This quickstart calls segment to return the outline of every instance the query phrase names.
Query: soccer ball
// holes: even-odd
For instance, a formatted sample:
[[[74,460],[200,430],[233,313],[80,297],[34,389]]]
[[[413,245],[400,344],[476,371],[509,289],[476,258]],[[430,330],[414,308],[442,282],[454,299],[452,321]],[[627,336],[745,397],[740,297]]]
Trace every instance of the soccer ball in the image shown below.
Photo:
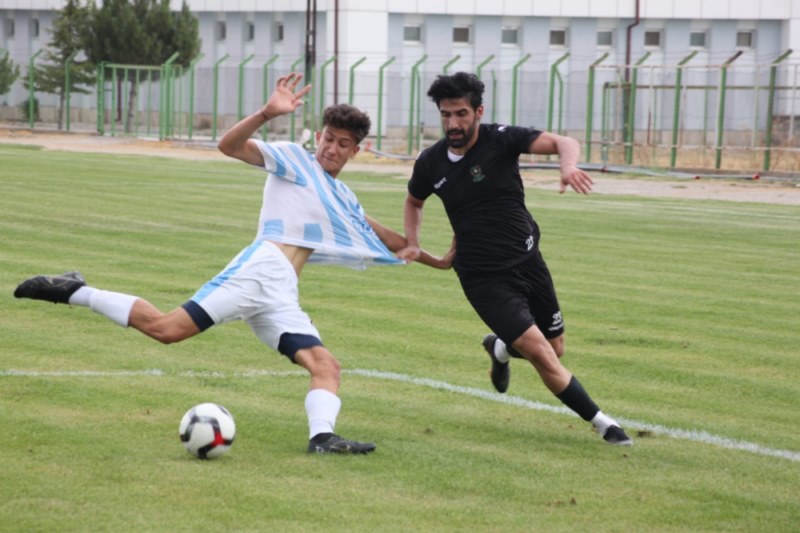
[[[211,459],[221,456],[229,450],[234,440],[236,429],[234,420],[230,412],[222,406],[214,403],[202,403],[191,408],[183,417],[179,426],[179,433],[180,439],[186,449],[192,454],[201,459]]]

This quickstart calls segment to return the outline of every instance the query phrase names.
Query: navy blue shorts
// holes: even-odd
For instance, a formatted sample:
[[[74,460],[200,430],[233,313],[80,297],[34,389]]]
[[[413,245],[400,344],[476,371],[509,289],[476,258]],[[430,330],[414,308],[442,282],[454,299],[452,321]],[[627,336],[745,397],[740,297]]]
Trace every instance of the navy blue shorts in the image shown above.
[[[532,256],[513,268],[500,271],[459,273],[459,279],[466,297],[479,316],[490,329],[507,344],[511,344],[533,325],[537,325],[547,340],[564,334],[564,325],[552,278],[540,251],[536,250]]]

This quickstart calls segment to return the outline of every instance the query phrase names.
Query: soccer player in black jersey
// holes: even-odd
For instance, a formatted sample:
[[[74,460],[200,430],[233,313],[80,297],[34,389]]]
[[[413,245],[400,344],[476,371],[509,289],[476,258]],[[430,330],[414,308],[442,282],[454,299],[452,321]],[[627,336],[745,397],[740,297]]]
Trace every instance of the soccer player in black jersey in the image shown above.
[[[415,163],[404,207],[404,222],[408,246],[396,255],[411,262],[420,254],[419,237],[424,202],[433,193],[441,199],[455,234],[456,252],[453,264],[467,299],[492,332],[482,340],[492,362],[491,378],[494,386],[501,393],[506,391],[509,383],[509,357],[527,358],[549,390],[583,419],[592,423],[607,443],[630,446],[632,442],[615,420],[602,413],[576,378],[562,365],[560,358],[564,351],[564,326],[553,282],[539,249],[540,230],[526,207],[518,159],[524,153],[559,155],[561,176],[560,193],[569,187],[585,195],[591,190],[592,179],[578,168],[579,144],[574,139],[529,128],[481,123],[484,110],[482,103],[484,85],[475,75],[461,72],[438,76],[427,93],[438,107],[445,137],[421,153]]]

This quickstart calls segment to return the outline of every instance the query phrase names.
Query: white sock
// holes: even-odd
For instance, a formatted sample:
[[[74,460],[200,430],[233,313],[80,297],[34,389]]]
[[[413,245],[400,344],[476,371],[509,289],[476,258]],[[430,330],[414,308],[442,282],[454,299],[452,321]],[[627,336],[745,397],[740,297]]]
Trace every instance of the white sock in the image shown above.
[[[608,428],[613,425],[620,426],[617,422],[600,411],[598,411],[596,415],[592,418],[591,422],[598,431],[601,436],[604,435]]]
[[[132,307],[138,297],[116,292],[94,289],[89,298],[89,307],[96,312],[107,317],[122,327],[127,327]],[[76,292],[80,292],[83,288]]]
[[[341,401],[335,393],[322,389],[313,389],[308,392],[305,401],[305,406],[309,423],[310,439],[320,433],[333,433],[336,419],[338,415],[341,405]]]
[[[506,349],[506,345],[501,339],[497,338],[494,345],[494,354],[496,359],[501,363],[507,363],[510,359],[510,355]]]
[[[87,286],[81,287],[70,296],[68,303],[71,305],[75,305],[88,307],[92,295],[97,289]]]

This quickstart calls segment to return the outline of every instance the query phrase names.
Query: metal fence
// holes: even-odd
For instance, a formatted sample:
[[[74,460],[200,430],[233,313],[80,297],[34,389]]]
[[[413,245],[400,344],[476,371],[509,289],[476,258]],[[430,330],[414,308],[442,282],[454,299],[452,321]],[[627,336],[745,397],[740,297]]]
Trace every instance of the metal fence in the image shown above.
[[[576,137],[583,143],[583,162],[668,168],[697,168],[800,171],[796,113],[800,113],[799,64],[787,62],[790,50],[768,64],[736,65],[737,54],[721,65],[692,65],[693,53],[676,65],[649,65],[647,53],[631,65],[606,65],[602,56],[585,71],[567,70],[569,53],[556,60],[547,70],[525,70],[528,54],[509,69],[495,71],[491,55],[474,69],[486,85],[484,121],[531,126]],[[175,64],[176,55],[163,65],[152,66],[100,64],[94,94],[67,101],[65,129],[90,126],[102,135],[128,135],[191,140],[216,140],[224,130],[265,103],[279,74],[304,69],[304,58],[234,58],[227,55],[204,67],[197,66],[202,55],[185,68]],[[304,129],[317,130],[324,106],[345,100],[367,110],[373,119],[373,141],[378,150],[411,156],[440,137],[439,113],[424,93],[437,75],[448,72],[449,64],[438,70],[427,69],[425,55],[407,66],[391,57],[377,65],[365,65],[365,57],[348,69],[334,72],[335,58],[326,58],[307,72],[314,86],[303,107],[289,117],[282,117],[262,127],[261,138],[300,139]],[[47,122],[59,100],[50,94],[24,94],[17,88],[11,93],[39,101],[39,114]],[[7,106],[0,117],[7,121],[20,121],[18,108]],[[45,127],[29,112],[29,128]]]

